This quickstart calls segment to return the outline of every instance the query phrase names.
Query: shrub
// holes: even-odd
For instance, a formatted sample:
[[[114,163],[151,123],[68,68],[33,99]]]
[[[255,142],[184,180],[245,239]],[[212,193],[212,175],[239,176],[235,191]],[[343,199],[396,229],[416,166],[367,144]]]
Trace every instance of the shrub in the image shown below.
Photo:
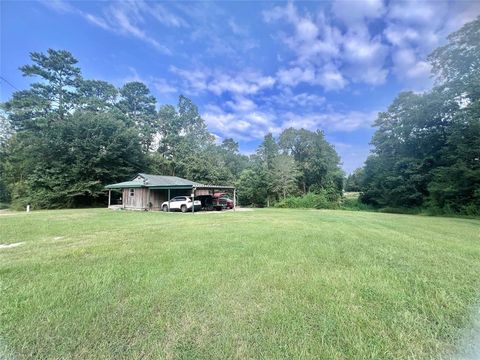
[[[373,206],[363,203],[359,200],[357,195],[356,199],[355,197],[344,197],[341,202],[340,208],[343,210],[358,211],[373,211],[375,210]]]
[[[288,197],[282,200],[275,204],[275,207],[282,208],[303,208],[326,209],[334,209],[339,208],[339,202],[330,194],[326,190],[315,193],[311,192],[301,196],[294,196]]]

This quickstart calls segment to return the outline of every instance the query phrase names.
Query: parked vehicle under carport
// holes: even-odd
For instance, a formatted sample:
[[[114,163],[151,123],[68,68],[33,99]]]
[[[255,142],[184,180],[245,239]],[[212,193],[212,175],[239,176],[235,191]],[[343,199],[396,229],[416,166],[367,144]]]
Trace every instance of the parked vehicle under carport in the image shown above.
[[[218,211],[228,209],[233,209],[234,205],[234,201],[230,199],[226,193],[215,193],[212,195],[201,195],[194,198],[201,201],[201,206],[202,210],[209,211],[216,210]]]
[[[226,193],[214,193],[213,198],[213,205],[214,209],[219,210],[229,209],[233,209],[234,205],[234,201],[230,199]]]
[[[161,207],[164,212],[171,211],[179,211],[183,212],[192,211],[192,207],[196,211],[201,209],[201,200],[193,200],[188,196],[178,196],[162,203]]]

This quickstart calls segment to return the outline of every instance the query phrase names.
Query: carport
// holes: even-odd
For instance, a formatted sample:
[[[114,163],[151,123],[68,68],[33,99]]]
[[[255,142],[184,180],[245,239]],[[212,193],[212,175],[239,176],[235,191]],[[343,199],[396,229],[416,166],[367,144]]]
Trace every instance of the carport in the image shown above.
[[[178,177],[174,176],[164,176],[139,173],[136,177],[129,181],[108,185],[104,188],[108,190],[108,208],[120,208],[132,210],[161,210],[161,204],[167,200],[169,204],[168,208],[170,209],[170,200],[176,196],[189,196],[194,200],[195,196],[213,194],[217,191],[233,191],[234,211],[236,206],[236,192],[235,187],[224,185],[216,185],[202,184]],[[121,204],[112,204],[112,190],[120,190],[122,195]]]

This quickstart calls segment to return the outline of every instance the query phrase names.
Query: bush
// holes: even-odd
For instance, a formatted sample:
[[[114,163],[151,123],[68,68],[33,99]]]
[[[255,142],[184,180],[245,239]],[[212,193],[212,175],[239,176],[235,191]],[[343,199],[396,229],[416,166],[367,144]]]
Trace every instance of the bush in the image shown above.
[[[355,197],[347,197],[347,196],[342,199],[340,207],[342,210],[359,211],[373,211],[375,210],[373,206],[363,203],[358,199],[358,195],[355,199]]]
[[[332,194],[325,190],[315,193],[311,192],[299,197],[295,196],[288,197],[282,200],[275,204],[275,207],[282,208],[301,208],[324,209],[335,209],[339,208],[339,203]]]

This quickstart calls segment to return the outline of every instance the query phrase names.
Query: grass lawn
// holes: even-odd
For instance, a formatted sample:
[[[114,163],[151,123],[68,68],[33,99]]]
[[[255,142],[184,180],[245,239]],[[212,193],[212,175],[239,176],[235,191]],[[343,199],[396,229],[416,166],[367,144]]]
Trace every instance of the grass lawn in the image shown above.
[[[0,249],[0,357],[58,359],[185,358],[212,358],[433,359],[452,354],[464,329],[472,323],[471,314],[480,294],[480,220],[425,217],[364,212],[289,210],[278,209],[204,214],[176,214],[111,211],[104,209],[47,211],[0,215],[0,244],[23,242],[20,246]]]

